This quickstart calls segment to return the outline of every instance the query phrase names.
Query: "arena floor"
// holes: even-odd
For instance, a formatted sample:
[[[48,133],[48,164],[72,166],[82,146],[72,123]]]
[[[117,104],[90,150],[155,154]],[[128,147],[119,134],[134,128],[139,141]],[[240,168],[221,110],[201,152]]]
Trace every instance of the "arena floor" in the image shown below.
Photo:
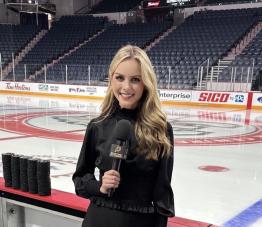
[[[173,126],[175,138],[175,161],[172,182],[175,198],[176,216],[201,221],[227,227],[262,227],[262,198],[261,194],[262,184],[262,112],[231,109],[224,109],[201,107],[191,107],[163,106],[169,120]],[[71,179],[78,157],[85,128],[90,119],[98,115],[100,101],[10,95],[0,95],[0,153],[11,152],[19,154],[28,155],[51,160],[51,166],[52,188],[74,193],[74,188]],[[0,168],[0,176],[2,176],[2,167]]]

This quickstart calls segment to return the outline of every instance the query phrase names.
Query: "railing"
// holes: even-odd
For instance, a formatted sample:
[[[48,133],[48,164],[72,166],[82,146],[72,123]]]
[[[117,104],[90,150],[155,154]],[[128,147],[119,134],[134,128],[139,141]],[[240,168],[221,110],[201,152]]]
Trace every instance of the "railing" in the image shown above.
[[[55,83],[76,84],[80,84],[91,85],[95,83],[102,84],[106,83],[107,74],[108,66],[104,65],[70,65],[72,64],[65,65],[59,64],[52,66],[45,65],[27,64],[19,64],[12,67],[11,71],[6,75],[1,74],[1,80],[12,81],[27,81],[49,83]]]
[[[4,3],[9,6],[15,7],[17,10],[21,11],[38,13],[40,9],[41,12],[44,9],[45,12],[54,13],[56,12],[56,8],[55,4],[47,0],[30,0],[32,1],[26,0],[5,0]]]
[[[210,66],[210,60],[209,58],[207,59],[203,62],[201,64],[198,68],[197,81],[197,87],[199,87],[201,91],[202,87],[202,83],[207,76],[211,67]]]
[[[0,80],[11,81],[27,81],[49,83],[81,84],[86,85],[103,85],[107,84],[108,80],[108,65],[82,65],[62,64],[58,64],[53,66],[47,65],[42,66],[34,64],[21,64],[15,65],[13,64],[9,71],[7,75],[3,75]],[[187,77],[185,67],[179,66],[171,66],[155,65],[154,69],[156,73],[159,86],[162,88],[170,89],[174,88],[174,84],[180,84],[180,89],[184,89],[183,88],[182,84],[186,84],[186,81],[191,81],[191,87],[194,79],[196,83],[197,71],[195,70],[195,75],[192,74],[192,71]]]
[[[76,11],[75,10],[75,15],[83,15],[88,13],[91,9],[92,8],[88,5],[90,4],[86,5],[82,7]]]
[[[50,4],[48,0],[30,0],[32,1],[26,0],[5,0],[5,4],[13,4],[20,5],[18,4],[23,5],[23,4],[30,5],[36,4],[34,5],[41,4]]]
[[[226,2],[216,1],[218,2],[207,2],[209,3],[205,5],[223,5],[236,4],[251,3],[249,4],[256,3],[262,2],[262,0],[248,0],[242,1],[244,0],[236,1],[230,1],[230,0]]]
[[[155,65],[154,68],[157,77],[158,83],[160,87],[170,89],[171,81],[171,75],[172,71],[171,66],[165,66],[159,65]]]
[[[254,76],[258,73],[259,69],[253,66],[249,67],[242,67],[230,66],[223,70],[220,74],[213,76],[214,68],[209,66],[209,60],[207,59],[201,67],[193,66],[181,66],[177,65],[173,66],[155,65],[154,67],[157,77],[158,87],[164,89],[193,89],[197,83],[201,85],[205,74],[211,73],[210,79],[202,89],[207,90],[241,91],[250,91]],[[46,65],[24,64],[12,65],[7,75],[1,65],[0,63],[1,80],[8,81],[22,81],[44,83],[59,83],[68,84],[91,85],[105,86],[108,82],[108,65],[78,65],[66,64]],[[1,53],[0,55],[0,62],[1,64]]]
[[[206,90],[235,91],[250,91],[251,89],[252,84],[254,76],[254,75],[258,73],[258,69],[254,70],[254,66],[247,67],[235,66],[229,66],[226,68],[221,72],[215,75],[214,74],[214,67],[211,67],[209,80],[207,82]],[[204,67],[202,65],[200,68],[200,72],[204,71]],[[202,76],[199,77],[202,78]],[[217,71],[217,66],[216,69]]]

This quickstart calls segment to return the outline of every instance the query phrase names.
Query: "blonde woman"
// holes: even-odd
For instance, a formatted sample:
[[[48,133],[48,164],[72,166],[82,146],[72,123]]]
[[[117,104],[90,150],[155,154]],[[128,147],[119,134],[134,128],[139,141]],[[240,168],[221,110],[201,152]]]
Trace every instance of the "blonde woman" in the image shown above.
[[[161,110],[157,89],[156,76],[149,58],[143,50],[136,46],[126,45],[118,51],[111,62],[109,70],[109,84],[106,96],[102,104],[102,110],[100,116],[89,123],[86,132],[76,169],[73,178],[77,195],[90,199],[91,202],[81,227],[166,227],[168,217],[174,216],[174,209],[173,192],[170,184],[172,175],[173,163],[173,133],[171,125],[167,122],[165,114]],[[112,169],[112,160],[109,156],[110,148],[112,141],[112,132],[118,121],[124,119],[130,121],[132,126],[127,159],[122,161],[119,172]],[[94,175],[95,166],[100,170],[100,177],[98,181]],[[111,188],[115,190],[112,197],[108,197],[108,193]]]

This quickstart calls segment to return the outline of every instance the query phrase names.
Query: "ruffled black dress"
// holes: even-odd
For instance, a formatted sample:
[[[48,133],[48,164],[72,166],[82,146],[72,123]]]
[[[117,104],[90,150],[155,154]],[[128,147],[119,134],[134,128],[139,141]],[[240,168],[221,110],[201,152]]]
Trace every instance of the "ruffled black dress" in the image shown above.
[[[107,194],[100,193],[101,179],[104,172],[112,169],[112,161],[109,155],[112,139],[112,132],[118,120],[127,119],[134,125],[137,118],[137,110],[122,109],[118,106],[113,114],[103,121],[92,120],[88,125],[75,172],[73,175],[73,179],[75,186],[76,194],[80,196],[92,200],[83,223],[81,227],[161,227],[165,227],[167,223],[167,217],[174,217],[174,207],[173,192],[170,184],[172,175],[173,165],[173,148],[171,157],[160,158],[158,161],[145,159],[143,155],[135,155],[133,151],[138,146],[137,141],[133,131],[129,145],[129,153],[127,159],[122,161],[120,171],[121,180],[119,186],[115,191],[112,197],[108,198]],[[173,131],[171,126],[168,122],[168,129],[167,134],[173,146]],[[97,180],[94,175],[94,171],[96,167],[100,170],[100,180]]]

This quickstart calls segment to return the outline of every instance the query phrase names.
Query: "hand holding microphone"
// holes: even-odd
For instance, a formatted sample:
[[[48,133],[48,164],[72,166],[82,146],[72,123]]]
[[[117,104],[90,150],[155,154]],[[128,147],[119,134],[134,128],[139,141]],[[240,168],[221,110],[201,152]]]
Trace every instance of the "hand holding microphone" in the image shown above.
[[[101,193],[108,193],[108,196],[111,197],[114,191],[114,189],[118,187],[120,182],[120,176],[119,171],[121,163],[121,161],[126,159],[128,151],[128,143],[130,136],[131,129],[131,125],[129,121],[127,120],[120,120],[117,124],[113,132],[113,138],[110,153],[109,155],[112,159],[112,169],[110,170],[105,172],[103,177],[102,178],[102,185],[100,189]]]
[[[100,189],[101,192],[105,194],[107,194],[111,188],[118,188],[120,181],[120,175],[118,171],[114,170],[110,170],[105,172],[102,178],[102,185]]]

